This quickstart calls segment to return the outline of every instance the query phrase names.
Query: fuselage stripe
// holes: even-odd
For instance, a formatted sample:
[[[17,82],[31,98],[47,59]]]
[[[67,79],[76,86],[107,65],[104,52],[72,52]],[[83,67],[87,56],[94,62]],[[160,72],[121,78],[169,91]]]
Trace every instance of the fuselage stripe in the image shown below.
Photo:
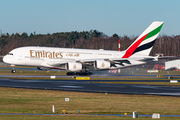
[[[129,58],[140,44],[146,37],[148,34],[147,34],[142,37],[136,42],[127,50],[125,54],[122,58]]]
[[[146,50],[150,48],[154,45],[155,41],[154,39],[152,42],[148,43],[138,47],[133,53],[133,54],[140,51]]]

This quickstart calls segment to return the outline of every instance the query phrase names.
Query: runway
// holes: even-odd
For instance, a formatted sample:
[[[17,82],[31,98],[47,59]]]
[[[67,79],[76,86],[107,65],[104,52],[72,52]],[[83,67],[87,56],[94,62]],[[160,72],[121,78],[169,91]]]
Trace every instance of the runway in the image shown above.
[[[55,90],[66,91],[85,92],[103,93],[122,94],[128,94],[147,95],[154,95],[173,96],[180,96],[180,88],[178,87],[172,87],[153,85],[143,85],[123,84],[114,84],[94,83],[91,82],[95,82],[102,81],[104,80],[88,80],[90,81],[84,80],[86,81],[80,80],[81,81],[75,80],[26,80],[12,79],[0,78],[0,86],[3,87],[23,88],[30,89],[38,89]],[[122,81],[120,82],[127,81],[128,80],[116,80],[117,82]],[[106,79],[105,81],[108,82]],[[162,80],[159,81],[163,82]],[[165,82],[169,81],[167,80],[168,81],[163,81]]]

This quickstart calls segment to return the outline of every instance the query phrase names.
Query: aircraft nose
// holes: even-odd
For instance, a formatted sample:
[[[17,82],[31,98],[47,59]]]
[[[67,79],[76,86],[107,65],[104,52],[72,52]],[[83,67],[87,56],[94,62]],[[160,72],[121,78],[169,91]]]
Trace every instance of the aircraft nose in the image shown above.
[[[3,62],[6,63],[8,63],[8,58],[6,54],[3,58]]]

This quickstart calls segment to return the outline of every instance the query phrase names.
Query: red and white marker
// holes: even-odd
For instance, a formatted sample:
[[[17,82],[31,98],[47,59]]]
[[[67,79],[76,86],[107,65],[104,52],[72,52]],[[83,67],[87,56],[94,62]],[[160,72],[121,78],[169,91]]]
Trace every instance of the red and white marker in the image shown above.
[[[119,40],[118,47],[118,51],[120,51],[120,38]]]

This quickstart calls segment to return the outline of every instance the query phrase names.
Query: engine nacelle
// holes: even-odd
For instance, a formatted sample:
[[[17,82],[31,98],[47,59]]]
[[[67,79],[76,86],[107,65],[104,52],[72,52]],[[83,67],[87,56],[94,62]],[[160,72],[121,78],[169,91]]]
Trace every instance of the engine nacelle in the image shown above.
[[[95,62],[95,66],[94,67],[98,69],[109,69],[111,65],[110,62],[101,60],[96,60]]]
[[[44,71],[51,70],[51,68],[47,67],[37,67],[38,70],[43,70]]]
[[[69,62],[67,64],[67,70],[73,71],[77,71],[82,70],[82,64],[81,63]]]

